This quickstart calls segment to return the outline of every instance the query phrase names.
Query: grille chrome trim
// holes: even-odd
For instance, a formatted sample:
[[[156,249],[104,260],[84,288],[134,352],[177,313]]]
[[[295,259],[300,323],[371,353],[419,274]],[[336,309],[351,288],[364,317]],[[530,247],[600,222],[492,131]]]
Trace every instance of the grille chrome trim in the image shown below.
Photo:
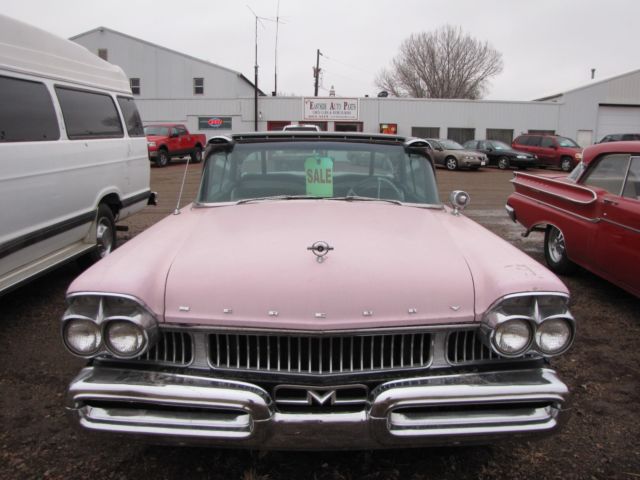
[[[524,360],[529,360],[540,357],[537,355],[529,354],[518,357],[505,357],[501,356],[485,345],[480,338],[481,332],[479,328],[474,329],[456,330],[452,331],[447,334],[445,350],[447,362],[451,365],[478,365],[490,363]]]
[[[341,375],[358,373],[391,372],[399,370],[426,369],[431,365],[433,354],[433,340],[435,336],[428,332],[418,333],[414,332],[408,333],[365,334],[356,336],[274,335],[216,332],[208,335],[208,363],[211,368],[220,370],[268,373],[284,373],[298,375]]]
[[[184,367],[191,365],[194,359],[194,343],[192,335],[187,332],[162,329],[159,333],[160,337],[155,345],[150,348],[142,355],[136,358],[136,362],[143,363],[151,363],[155,365],[175,366]]]

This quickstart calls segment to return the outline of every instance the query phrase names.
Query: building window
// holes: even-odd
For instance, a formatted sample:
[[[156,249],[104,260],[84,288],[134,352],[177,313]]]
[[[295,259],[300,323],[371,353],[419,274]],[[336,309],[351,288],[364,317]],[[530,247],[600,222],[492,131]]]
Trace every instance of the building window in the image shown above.
[[[461,144],[465,143],[467,141],[475,139],[475,128],[448,128],[447,139],[455,141]]]
[[[141,91],[141,89],[140,78],[130,78],[130,87],[133,95],[140,95]]]
[[[100,48],[99,50],[98,48],[98,56],[102,59],[106,61],[108,61],[108,50],[104,48]]]
[[[486,131],[486,140],[494,140],[501,141],[507,144],[511,145],[513,138],[513,133],[514,133],[513,129],[492,129],[488,128]]]
[[[193,84],[194,94],[196,95],[200,95],[204,94],[204,78],[199,77],[195,77],[194,79],[193,77]]]
[[[438,127],[412,127],[411,134],[413,137],[422,138],[439,138],[439,134],[440,128]]]

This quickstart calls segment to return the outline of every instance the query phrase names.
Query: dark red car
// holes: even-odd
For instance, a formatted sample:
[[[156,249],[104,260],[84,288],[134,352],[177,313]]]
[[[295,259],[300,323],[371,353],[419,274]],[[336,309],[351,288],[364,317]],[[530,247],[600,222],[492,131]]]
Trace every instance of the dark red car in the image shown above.
[[[517,172],[513,181],[515,192],[508,198],[506,208],[512,220],[519,222],[527,229],[525,235],[534,230],[545,231],[544,249],[546,261],[552,271],[562,274],[571,273],[577,264],[608,280],[640,298],[640,141],[597,144],[584,150],[583,160],[568,177],[538,176]]]
[[[567,137],[555,135],[531,134],[524,134],[517,137],[512,143],[512,148],[522,151],[530,153],[536,156],[538,160],[538,166],[543,167],[558,167],[567,172],[571,171],[580,161],[582,157],[582,148],[573,140]]]

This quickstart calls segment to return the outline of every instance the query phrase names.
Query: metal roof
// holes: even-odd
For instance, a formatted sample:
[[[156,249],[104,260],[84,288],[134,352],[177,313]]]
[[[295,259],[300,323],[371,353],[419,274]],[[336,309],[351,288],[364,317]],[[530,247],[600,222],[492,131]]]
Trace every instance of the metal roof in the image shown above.
[[[88,31],[69,37],[72,41],[90,34],[98,32],[101,33],[105,31],[146,45],[155,48],[201,63],[206,65],[224,70],[235,74],[252,87],[254,87],[254,83],[251,81],[241,73],[223,66],[180,52],[139,38],[102,26],[100,26]],[[260,96],[266,96],[259,88],[258,92]]]

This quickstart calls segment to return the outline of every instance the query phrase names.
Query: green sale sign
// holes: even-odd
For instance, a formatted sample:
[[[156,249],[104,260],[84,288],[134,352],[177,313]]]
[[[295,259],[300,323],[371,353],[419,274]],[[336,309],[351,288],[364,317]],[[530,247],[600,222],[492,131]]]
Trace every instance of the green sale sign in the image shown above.
[[[328,157],[313,156],[306,159],[304,165],[306,177],[306,194],[311,196],[326,197],[333,197],[333,160]]]

